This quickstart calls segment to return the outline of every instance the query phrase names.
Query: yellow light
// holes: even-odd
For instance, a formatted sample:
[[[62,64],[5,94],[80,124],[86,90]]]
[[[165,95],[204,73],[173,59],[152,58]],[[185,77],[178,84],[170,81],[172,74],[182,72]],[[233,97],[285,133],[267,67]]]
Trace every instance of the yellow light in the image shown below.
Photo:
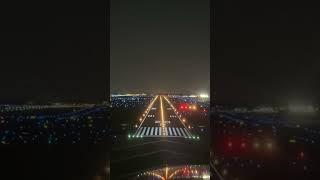
[[[140,123],[141,122],[139,126],[139,129],[141,125],[142,125],[146,115],[151,107],[152,107],[155,101],[157,100],[158,96],[156,96],[150,103],[146,111],[145,112],[146,114],[141,115],[144,117],[139,118]]]
[[[200,96],[199,94],[200,98],[209,98],[209,95],[207,94],[200,94]]]
[[[166,167],[165,178],[166,179],[168,179],[168,167]]]
[[[225,168],[222,172],[222,173],[224,176],[228,174],[227,168],[226,170]]]
[[[184,122],[187,120],[183,119],[183,123]]]
[[[163,107],[162,96],[160,96],[160,105],[161,115],[161,119],[163,131],[162,131],[165,136],[164,126],[165,128],[164,114]]]

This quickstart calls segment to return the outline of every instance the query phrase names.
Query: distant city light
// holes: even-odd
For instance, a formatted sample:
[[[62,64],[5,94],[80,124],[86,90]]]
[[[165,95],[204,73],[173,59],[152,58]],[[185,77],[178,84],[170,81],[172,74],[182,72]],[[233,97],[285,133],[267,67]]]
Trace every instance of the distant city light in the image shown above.
[[[291,104],[288,106],[288,110],[291,112],[298,113],[312,113],[316,111],[315,107],[311,105],[307,105],[295,104]]]
[[[289,142],[292,143],[296,143],[296,140],[294,139],[290,139]]]
[[[209,95],[207,94],[200,94],[199,97],[202,98],[209,98]]]
[[[246,144],[245,143],[241,143],[241,147],[244,148],[246,147]]]
[[[259,148],[260,146],[260,144],[256,142],[255,144],[254,142],[254,148]]]
[[[268,149],[272,149],[273,146],[272,143],[267,143],[267,147]]]
[[[210,175],[204,174],[202,175],[202,179],[210,179]]]

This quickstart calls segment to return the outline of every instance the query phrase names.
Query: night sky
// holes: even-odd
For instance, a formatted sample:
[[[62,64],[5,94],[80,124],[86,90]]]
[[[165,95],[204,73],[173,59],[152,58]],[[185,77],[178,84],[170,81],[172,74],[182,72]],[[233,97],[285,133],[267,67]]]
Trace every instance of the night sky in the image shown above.
[[[209,93],[210,83],[210,61],[209,57],[210,45],[210,15],[209,0],[202,0],[198,1],[190,0],[163,0],[159,1],[137,0],[111,0],[110,39],[110,61],[111,75],[110,84],[111,92],[160,92],[183,93],[196,93],[205,92]]]
[[[1,42],[3,46],[1,49],[0,78],[1,86],[0,103],[23,103],[31,101],[36,102],[62,101],[69,102],[101,102],[107,98],[108,94],[108,71],[106,55],[106,24],[105,9],[101,8],[100,10],[90,11],[76,10],[70,11],[64,10],[44,11],[12,12],[4,14],[1,29]]]
[[[270,3],[270,8],[266,4],[241,1],[222,1],[216,3],[215,21],[214,30],[214,55],[212,67],[212,80],[215,91],[216,103],[221,104],[276,104],[299,103],[305,104],[310,103],[319,103],[320,97],[320,29],[320,22],[317,14],[319,9],[305,8],[301,7],[292,3],[277,8]]]
[[[217,103],[246,104],[305,102],[309,103],[320,102],[320,33],[318,9],[300,7],[292,3],[281,7],[242,1],[216,1],[214,33],[214,42],[211,69],[209,64],[209,0],[194,1],[182,0],[150,1],[112,0],[111,4],[110,53],[110,87],[112,92],[189,92],[196,93],[210,91],[209,74],[211,70],[211,85],[214,89]],[[0,79],[1,84],[0,103],[13,102],[42,101],[100,102],[108,96],[109,84],[106,47],[107,29],[105,23],[105,10],[87,11],[79,10],[74,12],[60,11],[29,11],[25,13],[10,12],[2,15]]]

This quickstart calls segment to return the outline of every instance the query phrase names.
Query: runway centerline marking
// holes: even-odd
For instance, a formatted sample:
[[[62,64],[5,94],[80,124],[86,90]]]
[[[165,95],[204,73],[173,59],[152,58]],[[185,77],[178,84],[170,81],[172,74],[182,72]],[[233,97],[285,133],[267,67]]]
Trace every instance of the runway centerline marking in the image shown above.
[[[183,122],[176,109],[167,97],[163,95],[156,95],[150,103],[147,108],[143,113],[140,119],[140,125],[136,130],[133,137],[179,137],[190,138],[192,135],[189,130]],[[158,112],[150,113],[151,110],[158,109],[155,106],[159,107]],[[158,104],[154,105],[157,100],[159,100]],[[163,111],[167,110],[168,115]],[[174,110],[174,114],[170,113]],[[163,97],[166,101],[164,103]],[[165,117],[168,116],[168,119]]]

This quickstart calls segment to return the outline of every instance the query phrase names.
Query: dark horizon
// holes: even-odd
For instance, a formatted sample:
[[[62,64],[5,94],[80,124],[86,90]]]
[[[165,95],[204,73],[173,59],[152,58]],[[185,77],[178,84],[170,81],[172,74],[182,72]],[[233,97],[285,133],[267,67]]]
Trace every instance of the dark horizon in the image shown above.
[[[108,77],[109,71],[107,62],[106,45],[106,36],[107,30],[105,22],[106,18],[105,11],[86,11],[78,10],[76,11],[28,11],[28,13],[21,14],[14,12],[5,15],[11,19],[4,20],[1,31],[3,35],[2,42],[6,46],[2,48],[1,59],[2,59],[0,76],[1,84],[0,103],[25,103],[29,101],[40,102],[58,101],[65,102],[87,102],[98,103],[108,99],[109,93]]]
[[[260,104],[288,104],[292,103],[311,104],[320,103],[320,70],[319,51],[318,53],[320,36],[320,23],[316,19],[317,9],[301,8],[299,5],[291,4],[285,8],[276,7],[260,6],[258,2],[227,1],[229,2],[215,3],[216,8],[214,30],[214,45],[213,64],[211,68],[212,74],[212,85],[216,103],[221,104],[255,105]],[[251,8],[253,4],[257,8]]]

